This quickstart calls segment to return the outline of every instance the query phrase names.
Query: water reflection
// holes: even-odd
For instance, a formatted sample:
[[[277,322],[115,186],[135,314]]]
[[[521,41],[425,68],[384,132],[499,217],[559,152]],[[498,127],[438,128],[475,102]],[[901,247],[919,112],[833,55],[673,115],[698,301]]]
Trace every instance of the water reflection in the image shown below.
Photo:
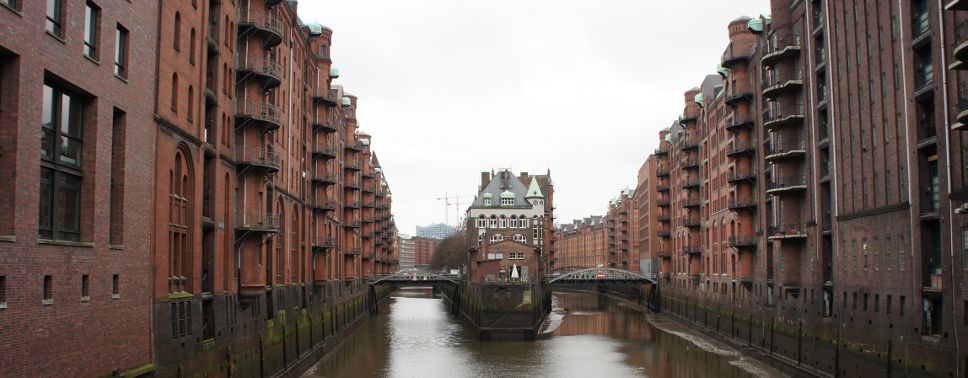
[[[547,329],[536,342],[482,342],[456,319],[448,315],[446,306],[427,289],[398,291],[381,309],[381,315],[368,319],[345,341],[343,346],[308,371],[304,377],[492,377],[497,376],[596,377],[642,376],[661,377],[749,377],[776,374],[759,363],[740,356],[734,351],[697,338],[660,317],[653,326],[644,316],[606,297],[588,293],[555,293],[555,307]]]

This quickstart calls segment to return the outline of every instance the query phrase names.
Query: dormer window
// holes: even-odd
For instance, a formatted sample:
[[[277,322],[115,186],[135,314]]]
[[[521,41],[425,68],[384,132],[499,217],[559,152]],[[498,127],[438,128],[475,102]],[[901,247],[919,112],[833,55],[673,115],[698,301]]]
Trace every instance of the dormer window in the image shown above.
[[[514,198],[502,198],[501,201],[501,205],[504,206],[513,206],[514,204]]]
[[[491,206],[491,199],[489,198],[484,198],[483,201],[484,205],[487,206]]]

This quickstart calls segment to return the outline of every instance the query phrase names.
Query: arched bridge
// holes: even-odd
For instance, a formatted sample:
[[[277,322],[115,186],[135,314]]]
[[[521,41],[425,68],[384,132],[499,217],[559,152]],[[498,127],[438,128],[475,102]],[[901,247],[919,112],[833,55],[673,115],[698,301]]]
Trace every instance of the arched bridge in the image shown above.
[[[656,284],[655,280],[640,274],[625,270],[612,268],[574,268],[566,270],[558,270],[548,275],[546,279],[549,284],[592,284],[623,283]]]
[[[459,274],[452,275],[448,274],[437,274],[423,269],[415,268],[405,268],[397,271],[388,275],[376,276],[371,277],[369,281],[369,285],[420,286],[427,286],[437,284],[452,284],[456,285],[462,279]]]

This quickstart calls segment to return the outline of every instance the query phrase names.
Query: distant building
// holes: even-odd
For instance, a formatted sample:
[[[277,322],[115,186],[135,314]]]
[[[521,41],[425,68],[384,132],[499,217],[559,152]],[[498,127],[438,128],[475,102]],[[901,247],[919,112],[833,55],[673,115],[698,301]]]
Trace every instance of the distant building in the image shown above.
[[[426,226],[416,226],[416,236],[426,238],[442,240],[454,235],[457,231],[455,227],[442,223],[436,223]]]
[[[414,240],[410,235],[404,234],[398,234],[399,260],[399,268],[402,269],[415,268],[415,244]]]
[[[467,236],[472,245],[469,261],[469,274],[473,282],[516,280],[528,281],[540,279],[544,267],[546,246],[551,246],[552,200],[552,188],[550,174],[531,176],[526,173],[516,176],[508,170],[496,172],[483,172],[479,192],[467,212]]]
[[[439,239],[416,236],[411,239],[414,246],[414,256],[415,266],[418,268],[429,269],[434,252],[440,243]]]
[[[567,269],[583,267],[597,267],[606,265],[606,236],[603,217],[599,215],[576,220],[569,224],[562,225],[555,230],[555,240],[557,250],[554,263],[555,269]]]

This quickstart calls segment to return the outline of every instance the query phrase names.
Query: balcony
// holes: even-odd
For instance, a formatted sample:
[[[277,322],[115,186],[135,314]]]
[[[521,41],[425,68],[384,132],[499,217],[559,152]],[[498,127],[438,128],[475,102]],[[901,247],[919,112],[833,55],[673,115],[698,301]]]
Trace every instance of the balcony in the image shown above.
[[[668,168],[658,168],[657,171],[656,176],[659,177],[668,177],[670,173]]]
[[[360,152],[364,149],[363,148],[362,142],[357,140],[357,141],[350,142],[345,144],[345,150],[355,152]]]
[[[265,14],[257,10],[251,9],[247,7],[240,7],[237,22],[238,32],[240,37],[252,36],[262,38],[263,40],[263,48],[267,49],[276,46],[282,42],[285,25],[282,19]]]
[[[683,245],[681,249],[683,253],[688,255],[697,254],[701,254],[701,249],[698,245],[692,244],[688,244],[690,245]]]
[[[796,140],[788,141],[776,141],[767,145],[764,159],[768,162],[787,159],[802,158],[805,154],[805,143],[801,140]]]
[[[753,99],[753,90],[747,87],[743,86],[739,88],[730,88],[726,95],[725,100],[726,105],[733,105],[737,104],[741,102],[747,102]]]
[[[731,236],[728,240],[728,246],[735,248],[755,248],[757,245],[757,237],[754,235],[742,235],[740,236]]]
[[[331,159],[335,159],[337,155],[337,148],[330,143],[324,143],[316,143],[312,150],[313,158],[320,158],[328,160]]]
[[[657,185],[656,190],[658,192],[668,192],[670,189],[671,188],[667,185]]]
[[[314,94],[313,99],[314,101],[327,107],[335,107],[339,104],[338,97],[338,93],[335,89],[331,89],[327,91],[318,91]]]
[[[261,80],[263,89],[266,90],[280,86],[282,75],[282,67],[277,63],[270,60],[258,57],[239,55],[236,58],[237,81],[245,80],[248,78],[253,78]]]
[[[807,237],[805,226],[801,223],[791,223],[789,224],[782,224],[769,227],[768,231],[769,239],[771,240],[794,239],[806,239]]]
[[[670,207],[670,201],[668,200],[660,200],[656,201],[657,206],[661,208],[665,208]]]
[[[657,235],[662,238],[669,239],[667,238],[671,238],[671,234],[670,230],[667,229],[657,230]]]
[[[698,138],[693,137],[691,138],[683,138],[681,141],[681,149],[684,151],[698,149],[699,147],[699,142]]]
[[[699,189],[700,185],[700,182],[698,178],[691,178],[686,180],[683,184],[683,188],[686,189]]]
[[[799,35],[790,35],[779,39],[773,39],[766,44],[764,54],[761,59],[761,63],[765,66],[771,66],[784,59],[799,55],[801,48],[801,40]]]
[[[776,130],[783,127],[791,125],[801,125],[804,118],[804,113],[802,104],[790,104],[792,105],[776,106],[764,110],[763,115],[763,127],[767,130]]]
[[[700,205],[700,199],[696,198],[687,198],[682,201],[682,207],[685,208],[698,208]]]
[[[237,212],[234,227],[236,231],[247,232],[257,232],[274,233],[279,231],[280,219],[279,215],[256,212]]]
[[[729,68],[732,66],[741,62],[748,62],[752,54],[752,48],[740,48],[735,46],[731,43],[723,54],[721,60],[722,67]]]
[[[349,179],[348,180],[344,180],[344,184],[343,186],[345,190],[360,190],[361,186],[359,180]]]
[[[345,161],[343,167],[344,165],[344,170],[351,171],[360,171],[361,169],[361,163],[358,161]]]
[[[949,0],[945,6],[944,9],[948,11],[959,11],[968,10],[968,0]]]
[[[351,200],[347,201],[344,201],[344,208],[353,209],[357,209],[361,208],[361,202],[358,200]],[[359,223],[359,221],[356,222]]]
[[[690,228],[700,228],[702,223],[700,219],[699,218],[695,218],[693,219],[685,219],[683,222],[683,226]]]
[[[685,157],[687,158],[683,158],[680,162],[680,165],[681,169],[685,170],[694,169],[698,169],[699,165],[699,159],[694,157]]]
[[[737,168],[728,172],[727,177],[727,181],[732,184],[738,183],[744,181],[755,181],[757,175],[755,169],[751,168]]]
[[[272,173],[277,172],[280,168],[280,163],[281,159],[279,154],[263,148],[248,148],[244,146],[237,146],[235,149],[235,162],[237,166],[241,166],[245,168],[253,168],[262,170],[268,173]]]
[[[748,141],[737,141],[730,145],[727,149],[727,156],[734,157],[742,154],[746,154],[751,156],[755,154],[755,150],[756,148],[755,144]]]
[[[356,229],[360,228],[361,224],[362,223],[358,220],[351,220],[353,221],[348,221],[343,223],[344,227],[354,229]]]
[[[658,222],[662,222],[667,223],[671,221],[671,217],[668,215],[657,215],[656,219],[657,219]]]
[[[968,83],[959,83],[957,106],[957,122],[952,126],[952,130],[964,130],[968,129],[965,125],[968,125]]]
[[[680,117],[679,122],[683,124],[696,122],[698,119],[698,113],[690,113],[686,112]]]
[[[792,175],[788,176],[774,177],[767,184],[766,194],[771,194],[792,193],[801,192],[806,190],[806,177],[803,175]]]
[[[344,254],[347,255],[355,255],[357,256],[361,254],[362,250],[360,247],[353,247],[345,250],[344,249]]]
[[[656,254],[659,258],[670,258],[673,256],[672,255],[670,250],[666,248],[661,247],[657,249]]]
[[[654,155],[658,157],[660,157],[667,156],[669,152],[666,150],[659,149],[655,149],[654,151]]]
[[[731,199],[728,204],[729,209],[732,211],[747,210],[751,210],[755,211],[758,205],[758,201],[756,197],[748,196],[739,196],[739,197]]]
[[[335,247],[335,238],[332,237],[316,236],[312,240],[312,248],[316,250],[331,249]]]
[[[317,198],[312,202],[312,206],[314,210],[321,211],[335,211],[338,206],[337,202],[335,200],[322,198]]]
[[[281,112],[279,108],[268,103],[252,101],[243,101],[241,100],[236,102],[236,107],[235,118],[238,120],[237,127],[252,125],[261,127],[263,133],[273,131],[281,127]]]
[[[741,128],[746,127],[750,127],[754,126],[754,122],[752,117],[748,116],[739,116],[735,115],[729,119],[726,125],[726,131],[735,131]]]
[[[318,130],[327,133],[334,133],[338,131],[337,126],[330,121],[322,119],[322,117],[317,117],[312,121],[312,126],[314,130]]]
[[[803,85],[802,72],[801,70],[796,70],[795,72],[782,75],[777,75],[771,80],[764,80],[762,94],[765,98],[774,99],[787,92],[801,90]]]
[[[334,185],[337,181],[337,173],[329,169],[321,169],[316,171],[312,178],[313,184],[316,185],[322,184],[323,185]]]

